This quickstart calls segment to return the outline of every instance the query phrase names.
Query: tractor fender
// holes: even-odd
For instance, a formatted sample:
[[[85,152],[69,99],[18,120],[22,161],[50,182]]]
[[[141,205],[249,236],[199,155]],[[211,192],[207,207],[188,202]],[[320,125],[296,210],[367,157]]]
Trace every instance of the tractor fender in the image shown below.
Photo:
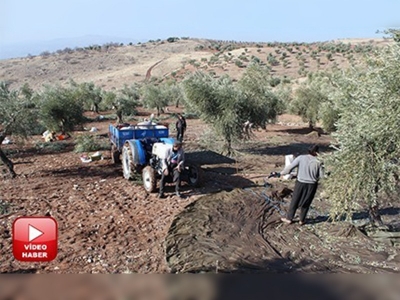
[[[125,144],[130,146],[132,154],[132,159],[134,164],[137,165],[144,165],[147,163],[146,158],[146,154],[142,144],[140,141],[140,140],[133,139],[131,140],[127,140]]]
[[[166,143],[164,144],[169,144],[173,145],[175,141],[175,139],[173,138],[160,138],[160,141]]]

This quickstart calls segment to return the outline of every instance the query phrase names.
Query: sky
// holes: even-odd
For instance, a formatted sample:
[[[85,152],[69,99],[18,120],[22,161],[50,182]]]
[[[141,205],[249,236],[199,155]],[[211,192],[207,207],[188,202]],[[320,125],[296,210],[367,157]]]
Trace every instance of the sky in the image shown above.
[[[234,0],[75,0],[2,0],[2,7],[0,13],[0,46],[16,43],[31,43],[59,39],[83,37],[91,35],[142,41],[180,37],[202,38],[256,42],[315,42],[346,38],[381,38],[383,34],[376,34],[377,30],[400,27],[400,0],[246,0],[242,1]]]

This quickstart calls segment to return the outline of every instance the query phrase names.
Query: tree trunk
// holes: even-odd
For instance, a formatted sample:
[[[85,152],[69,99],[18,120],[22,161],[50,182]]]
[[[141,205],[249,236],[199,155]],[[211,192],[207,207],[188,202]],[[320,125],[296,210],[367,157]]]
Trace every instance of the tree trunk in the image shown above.
[[[379,212],[379,205],[378,204],[372,205],[369,208],[369,217],[372,223],[376,224],[379,226],[383,226],[384,224],[381,218],[381,216]]]
[[[60,121],[60,128],[57,129],[61,129],[61,132],[66,132],[66,128],[65,123],[66,125],[67,120],[63,119]]]
[[[96,103],[94,103],[93,107],[94,105],[94,112],[98,114],[99,114],[99,105]]]
[[[16,174],[14,170],[14,165],[11,160],[7,158],[7,157],[0,147],[0,157],[1,161],[7,166],[12,177],[12,178],[16,177]],[[4,135],[0,135],[0,146],[5,138],[5,136]]]
[[[231,156],[232,152],[232,142],[230,138],[229,138],[227,139],[226,140],[224,149],[225,147],[226,151],[226,155],[228,156]],[[225,154],[223,150],[221,154]]]
[[[313,130],[314,129],[314,125],[312,121],[307,122],[309,123],[309,128]]]
[[[122,112],[122,111],[117,110],[116,112],[117,120],[117,124],[121,124],[123,123]]]
[[[369,217],[371,221],[379,226],[383,226],[384,225],[379,212],[379,204],[377,200],[378,198],[379,184],[379,180],[375,187],[374,192],[374,197],[369,206]]]

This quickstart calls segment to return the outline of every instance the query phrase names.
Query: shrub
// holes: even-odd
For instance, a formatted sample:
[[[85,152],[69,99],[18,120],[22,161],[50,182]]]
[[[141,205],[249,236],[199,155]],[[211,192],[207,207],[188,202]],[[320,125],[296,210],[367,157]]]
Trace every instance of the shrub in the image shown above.
[[[257,63],[260,64],[261,62],[260,58],[257,57],[253,55],[251,58],[251,60],[253,63]]]
[[[269,54],[267,57],[267,62],[272,66],[277,66],[279,63],[276,57],[270,53]]]
[[[0,217],[1,215],[5,215],[9,213],[10,213],[10,209],[11,205],[8,203],[0,200]]]
[[[278,77],[272,77],[269,82],[269,83],[271,87],[275,87],[279,85],[281,83],[281,79]]]
[[[58,153],[64,151],[68,148],[69,144],[68,142],[64,141],[60,141],[56,142],[39,142],[35,143],[35,148],[38,152],[43,153]]]
[[[242,61],[238,59],[236,60],[235,61],[235,65],[240,68],[244,67],[244,65]]]
[[[104,140],[101,140],[95,136],[91,134],[84,134],[77,136],[75,140],[75,146],[74,151],[79,153],[84,152],[92,152],[101,150],[105,150],[109,149],[109,143]]]
[[[48,51],[44,51],[40,53],[40,56],[47,57],[51,55],[52,54]]]

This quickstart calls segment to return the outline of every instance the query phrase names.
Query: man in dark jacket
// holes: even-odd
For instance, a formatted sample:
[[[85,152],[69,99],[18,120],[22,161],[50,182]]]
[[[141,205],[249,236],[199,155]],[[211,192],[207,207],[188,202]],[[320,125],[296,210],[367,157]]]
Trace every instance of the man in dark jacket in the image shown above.
[[[177,140],[181,142],[183,141],[184,131],[185,133],[186,129],[187,126],[185,118],[180,114],[177,115],[178,119],[176,123],[177,136]]]
[[[181,198],[185,198],[180,192],[180,185],[181,181],[180,176],[184,166],[184,151],[182,147],[182,143],[180,141],[176,141],[174,144],[172,149],[168,152],[167,157],[163,162],[162,169],[162,175],[160,183],[159,198],[165,198],[164,191],[167,176],[172,176],[172,179],[175,184],[175,191],[177,196]]]
[[[304,226],[307,213],[316,193],[319,179],[323,177],[323,163],[317,159],[319,149],[318,145],[314,145],[308,150],[308,154],[299,156],[279,174],[283,175],[288,174],[294,169],[298,168],[297,178],[290,206],[286,218],[281,218],[282,221],[288,224],[291,224],[296,211],[300,206],[300,219],[299,224]]]

